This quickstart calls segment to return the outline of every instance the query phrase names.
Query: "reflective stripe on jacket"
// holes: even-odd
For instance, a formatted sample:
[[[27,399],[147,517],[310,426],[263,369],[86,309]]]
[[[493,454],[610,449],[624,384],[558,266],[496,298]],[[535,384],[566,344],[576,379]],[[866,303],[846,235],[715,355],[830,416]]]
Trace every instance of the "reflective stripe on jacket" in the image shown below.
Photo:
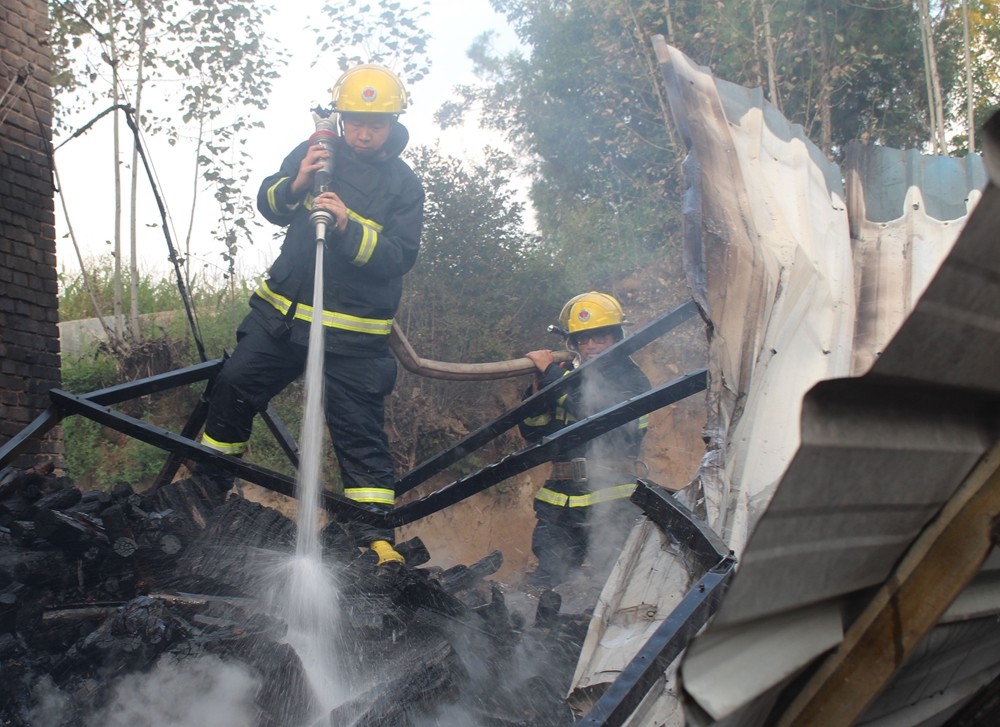
[[[322,324],[327,327],[375,335],[382,335],[387,336],[391,333],[392,319],[383,319],[365,318],[337,312],[324,310],[322,314]],[[270,303],[273,307],[283,315],[287,315],[291,309],[293,304],[291,300],[272,291],[265,281],[261,281],[255,295]],[[294,319],[311,322],[313,317],[313,307],[303,303],[299,303],[295,306]]]

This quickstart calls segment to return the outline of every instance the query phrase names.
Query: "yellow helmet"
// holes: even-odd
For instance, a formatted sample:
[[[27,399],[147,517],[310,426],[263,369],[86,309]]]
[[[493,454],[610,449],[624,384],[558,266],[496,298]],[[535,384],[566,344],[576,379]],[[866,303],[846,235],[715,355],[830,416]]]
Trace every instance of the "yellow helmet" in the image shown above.
[[[571,335],[578,332],[613,326],[621,326],[627,323],[620,303],[612,295],[593,291],[573,297],[565,304],[559,316],[560,324],[563,330]]]
[[[363,64],[355,67],[343,73],[334,85],[332,92],[333,107],[337,112],[360,113],[400,114],[405,111],[407,104],[407,97],[405,89],[399,77],[385,67],[374,64]]]

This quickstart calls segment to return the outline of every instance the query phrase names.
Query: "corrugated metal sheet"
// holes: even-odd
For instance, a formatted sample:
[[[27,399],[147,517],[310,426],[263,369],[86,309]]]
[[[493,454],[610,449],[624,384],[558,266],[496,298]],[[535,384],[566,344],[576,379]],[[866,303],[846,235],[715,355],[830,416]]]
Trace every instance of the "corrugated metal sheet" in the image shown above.
[[[702,496],[708,521],[740,556],[739,571],[716,619],[685,655],[681,672],[692,724],[772,725],[772,709],[784,688],[842,640],[850,615],[864,604],[998,439],[1000,394],[1000,250],[995,242],[1000,203],[978,156],[956,159],[856,145],[848,149],[842,173],[756,92],[720,81],[659,39],[654,44],[668,87],[671,109],[687,145],[686,250],[690,283],[710,319],[709,447],[697,482],[688,491],[693,501]],[[864,724],[937,724],[997,672],[1000,600],[996,569],[990,561],[864,717]],[[665,724],[673,707],[666,692],[641,724]],[[597,616],[606,629],[634,604],[619,598],[615,612],[609,600]],[[615,663],[588,653],[583,662]],[[615,644],[589,644],[593,649],[615,651]]]

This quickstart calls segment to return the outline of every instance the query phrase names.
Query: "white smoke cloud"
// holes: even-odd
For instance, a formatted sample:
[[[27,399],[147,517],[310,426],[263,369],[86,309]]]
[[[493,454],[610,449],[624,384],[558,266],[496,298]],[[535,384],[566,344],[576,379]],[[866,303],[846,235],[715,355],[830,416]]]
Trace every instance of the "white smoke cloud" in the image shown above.
[[[87,727],[233,727],[245,727],[256,722],[257,712],[253,699],[259,684],[244,667],[225,662],[214,656],[180,660],[168,655],[161,658],[151,673],[126,675],[115,686],[111,703],[103,710],[86,721]]]

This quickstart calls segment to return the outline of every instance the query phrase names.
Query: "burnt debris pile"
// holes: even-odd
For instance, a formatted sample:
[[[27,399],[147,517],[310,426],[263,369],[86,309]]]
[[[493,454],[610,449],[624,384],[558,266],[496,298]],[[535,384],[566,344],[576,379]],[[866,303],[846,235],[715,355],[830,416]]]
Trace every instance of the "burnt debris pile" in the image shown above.
[[[334,648],[346,687],[332,711],[319,707],[305,665],[285,639],[287,626],[261,598],[268,570],[294,550],[295,524],[281,513],[222,490],[209,479],[193,476],[141,494],[123,482],[108,492],[84,492],[45,464],[26,470],[9,467],[0,472],[0,724],[32,726],[114,724],[108,717],[122,695],[124,683],[141,704],[143,696],[137,679],[154,680],[153,693],[165,693],[170,673],[208,674],[173,701],[190,703],[222,669],[235,669],[242,677],[222,689],[230,695],[242,688],[247,718],[210,723],[287,727],[330,725],[571,725],[575,718],[564,702],[590,614],[562,614],[557,593],[524,594],[487,580],[503,563],[498,551],[473,564],[444,569],[426,566],[431,556],[418,538],[398,545],[408,564],[387,573],[353,545],[335,522],[321,531],[325,564],[336,574],[339,628]],[[147,705],[130,724],[158,724]]]

